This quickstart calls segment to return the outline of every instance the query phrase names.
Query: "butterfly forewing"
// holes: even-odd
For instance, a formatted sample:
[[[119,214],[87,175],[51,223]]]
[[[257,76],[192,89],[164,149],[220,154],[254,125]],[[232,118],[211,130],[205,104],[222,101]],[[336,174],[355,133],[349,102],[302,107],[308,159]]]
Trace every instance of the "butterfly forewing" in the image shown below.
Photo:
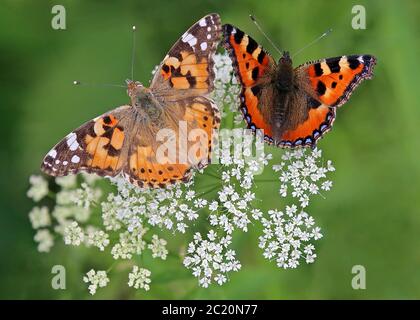
[[[214,73],[213,66],[213,57],[220,39],[221,31],[221,24],[219,15],[215,14],[209,14],[201,19],[185,32],[179,40],[172,47],[160,65],[152,81],[151,88],[157,97],[161,97],[180,96],[187,97],[192,96],[205,95],[213,90]]]
[[[45,157],[40,168],[46,173],[53,176],[61,176],[82,171],[93,172],[103,176],[114,176],[119,173],[125,164],[127,159],[127,142],[130,138],[130,131],[132,127],[134,118],[132,107],[125,105],[90,121],[80,127],[69,134],[52,149]]]
[[[275,94],[274,87],[270,85],[272,74],[275,72],[276,64],[272,57],[252,38],[236,27],[226,24],[223,28],[224,45],[228,52],[232,60],[236,76],[242,87],[240,95],[240,109],[247,124],[248,128],[253,130],[260,129],[264,130],[265,138],[271,140],[271,127],[267,121],[265,114],[269,114],[272,104],[273,98]]]
[[[318,98],[321,102],[332,107],[338,107],[342,105],[347,101],[354,90],[362,80],[371,78],[373,68],[376,63],[375,57],[368,55],[352,55],[348,56],[344,56],[324,59],[302,65],[297,68],[297,72],[306,72],[309,77],[310,83]]]

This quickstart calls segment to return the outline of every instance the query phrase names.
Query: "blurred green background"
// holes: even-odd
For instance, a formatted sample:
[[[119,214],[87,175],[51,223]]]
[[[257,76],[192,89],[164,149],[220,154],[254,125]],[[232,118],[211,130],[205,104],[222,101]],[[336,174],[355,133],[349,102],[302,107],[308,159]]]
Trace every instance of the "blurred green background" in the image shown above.
[[[71,84],[75,78],[86,82],[119,83],[130,76],[131,44],[131,26],[135,24],[138,30],[135,78],[145,83],[150,79],[150,72],[180,35],[194,22],[207,13],[219,12],[223,22],[235,24],[255,38],[278,58],[266,41],[257,31],[247,15],[253,13],[279,47],[295,52],[331,26],[334,30],[330,36],[306,50],[295,59],[295,65],[311,60],[347,54],[368,53],[376,55],[378,59],[374,80],[363,83],[345,106],[339,110],[334,129],[320,142],[325,158],[333,160],[337,170],[333,176],[334,187],[325,200],[319,197],[312,201],[309,211],[323,230],[324,237],[317,245],[318,258],[315,264],[286,271],[263,259],[257,245],[257,233],[250,231],[235,242],[244,269],[231,275],[229,283],[220,288],[196,289],[196,279],[183,269],[179,261],[145,261],[154,274],[151,292],[146,293],[127,288],[125,273],[110,274],[110,286],[99,290],[95,298],[144,298],[148,299],[181,298],[327,299],[420,298],[420,178],[418,130],[420,126],[419,80],[420,1],[258,1],[254,0],[204,1],[33,1],[3,0],[0,5],[0,102],[2,114],[1,133],[0,298],[47,298],[54,299],[91,297],[80,277],[92,267],[106,269],[112,261],[90,251],[66,247],[58,240],[50,255],[38,253],[33,239],[34,233],[26,215],[34,204],[25,196],[29,174],[38,173],[42,157],[60,138],[85,121],[129,100],[124,89],[103,87],[76,87]],[[282,205],[280,198],[276,197],[278,186],[268,183],[259,186],[258,193],[265,208]],[[54,4],[64,4],[67,15],[67,29],[59,32],[51,28],[51,9]],[[51,267],[62,263],[67,269],[67,290],[51,289]],[[365,5],[368,25],[365,31],[351,29],[352,7],[357,4]],[[367,272],[367,290],[352,290],[352,265],[365,265]]]

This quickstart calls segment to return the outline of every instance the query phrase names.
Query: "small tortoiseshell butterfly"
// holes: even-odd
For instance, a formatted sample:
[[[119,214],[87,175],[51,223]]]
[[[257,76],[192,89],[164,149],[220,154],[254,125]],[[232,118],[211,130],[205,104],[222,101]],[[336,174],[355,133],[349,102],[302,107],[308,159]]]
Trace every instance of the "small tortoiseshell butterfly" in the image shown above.
[[[127,91],[131,101],[131,105],[124,105],[100,116],[86,123],[68,135],[45,156],[41,168],[46,173],[53,176],[61,176],[81,171],[92,172],[102,176],[115,176],[121,173],[132,183],[137,186],[159,188],[178,181],[185,181],[189,179],[192,168],[203,168],[209,163],[212,139],[212,130],[219,127],[220,119],[218,108],[208,97],[213,88],[214,75],[213,66],[213,59],[221,34],[221,26],[220,17],[216,14],[209,14],[197,22],[176,42],[162,62],[156,72],[149,88],[136,81],[127,80]],[[157,149],[162,143],[157,143],[157,133],[162,129],[171,129],[176,134],[172,138],[178,141],[189,141],[185,144],[177,143],[177,155],[186,154],[191,142],[187,138],[193,129],[203,129],[207,134],[204,147],[210,152],[204,154],[200,153],[188,154],[188,161],[163,164],[157,160]],[[187,124],[186,131],[179,130],[181,120]]]
[[[240,97],[240,108],[248,127],[254,131],[264,129],[264,137],[267,142],[278,146],[291,148],[305,146],[315,147],[318,140],[331,128],[335,118],[336,108],[344,104],[361,81],[372,77],[372,70],[376,62],[375,57],[370,55],[354,55],[331,58],[306,63],[294,69],[288,52],[284,52],[277,65],[274,60],[267,52],[250,37],[234,26],[227,24],[223,26],[224,45],[232,59],[237,77],[242,86]]]

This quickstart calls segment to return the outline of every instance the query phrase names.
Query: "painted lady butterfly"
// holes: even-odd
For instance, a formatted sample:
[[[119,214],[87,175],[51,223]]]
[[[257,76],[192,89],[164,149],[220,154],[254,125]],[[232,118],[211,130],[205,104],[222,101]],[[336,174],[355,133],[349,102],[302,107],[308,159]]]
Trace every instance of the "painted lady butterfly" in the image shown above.
[[[237,77],[242,86],[240,97],[241,104],[240,108],[248,127],[254,131],[263,128],[266,142],[278,146],[291,148],[305,146],[315,147],[318,139],[331,129],[336,113],[336,108],[344,104],[361,81],[372,77],[372,70],[376,62],[376,57],[369,55],[354,55],[331,58],[306,63],[294,69],[288,52],[284,52],[277,65],[274,60],[267,52],[250,37],[234,26],[228,24],[223,26],[224,44],[232,59]]]
[[[213,88],[214,73],[212,57],[216,50],[221,33],[221,23],[218,14],[209,14],[197,22],[176,42],[162,62],[151,83],[149,89],[137,81],[127,80],[127,91],[131,101],[131,105],[124,105],[86,123],[68,135],[45,156],[41,168],[46,173],[53,176],[61,176],[81,171],[92,172],[102,176],[115,176],[122,173],[126,179],[137,186],[159,188],[178,181],[187,181],[191,175],[191,169],[204,167],[209,163],[213,130],[219,127],[220,119],[218,108],[208,97]],[[178,156],[187,155],[185,161],[177,161],[162,163],[158,156],[160,144],[157,140],[158,133],[169,129],[168,140],[177,141],[174,145]],[[205,135],[205,152],[187,152],[194,144],[190,137],[197,130]]]

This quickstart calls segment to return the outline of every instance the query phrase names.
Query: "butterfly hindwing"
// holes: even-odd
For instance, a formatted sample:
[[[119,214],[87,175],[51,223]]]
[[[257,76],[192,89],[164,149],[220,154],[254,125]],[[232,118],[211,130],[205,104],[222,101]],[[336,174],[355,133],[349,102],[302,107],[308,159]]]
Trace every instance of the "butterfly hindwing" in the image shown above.
[[[335,120],[336,108],[330,107],[324,104],[315,104],[318,106],[312,106],[308,113],[307,119],[298,125],[295,129],[286,131],[282,134],[280,142],[278,144],[279,146],[288,148],[303,147],[307,146],[314,147],[319,139],[327,132],[331,129],[334,121]]]
[[[130,182],[141,187],[148,187],[157,188],[183,181],[188,181],[191,176],[192,169],[201,169],[209,164],[212,142],[215,138],[213,130],[218,128],[220,124],[220,115],[217,106],[210,100],[204,97],[196,97],[180,100],[168,106],[165,110],[163,116],[165,127],[165,141],[169,149],[160,149],[163,145],[155,142],[156,134],[142,130],[135,135],[130,146],[128,164],[124,170],[124,174]]]
[[[214,63],[212,57],[216,50],[219,40],[221,32],[221,24],[219,14],[209,14],[201,19],[185,32],[179,40],[172,47],[160,65],[152,81],[151,88],[157,97],[167,97],[175,95],[194,96],[207,94],[213,90],[214,71],[213,68]]]
[[[132,117],[131,113],[130,106],[123,106],[90,121],[80,127],[69,134],[52,149],[49,152],[45,157],[40,168],[46,173],[53,176],[62,176],[71,173],[77,173],[81,171],[92,172],[102,176],[114,176],[119,173],[122,168],[125,164],[127,156],[125,148],[128,137]]]

